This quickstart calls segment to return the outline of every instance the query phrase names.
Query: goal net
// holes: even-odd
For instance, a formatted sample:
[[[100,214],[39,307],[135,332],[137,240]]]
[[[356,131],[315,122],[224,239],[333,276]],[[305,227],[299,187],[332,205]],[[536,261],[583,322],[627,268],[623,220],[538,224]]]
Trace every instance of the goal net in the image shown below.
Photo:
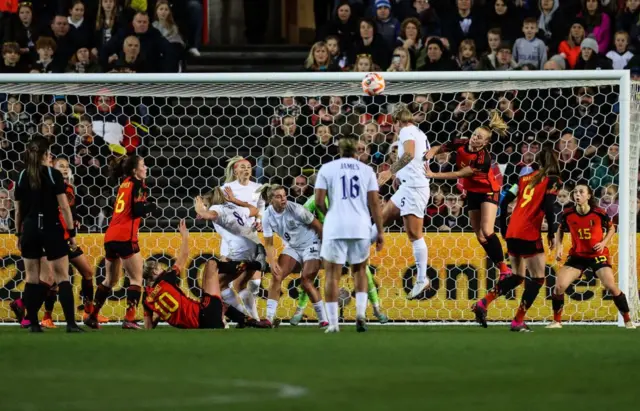
[[[625,71],[569,72],[386,73],[387,88],[382,96],[364,97],[360,83],[364,73],[179,75],[6,75],[0,79],[0,259],[0,322],[12,322],[9,302],[20,297],[24,286],[24,267],[14,238],[12,187],[23,166],[21,155],[28,138],[36,132],[51,138],[53,154],[68,160],[77,192],[77,213],[81,224],[78,242],[88,259],[98,284],[104,279],[103,234],[110,220],[117,185],[107,180],[107,161],[124,150],[142,155],[150,169],[147,183],[160,210],[142,222],[140,238],[141,255],[170,266],[179,249],[178,220],[186,217],[191,234],[189,267],[182,275],[182,286],[187,294],[199,298],[203,263],[219,253],[220,239],[209,224],[194,217],[193,198],[224,182],[224,170],[229,158],[240,155],[250,160],[257,181],[283,183],[289,190],[289,201],[302,203],[313,194],[314,177],[321,165],[337,156],[336,138],[349,135],[359,139],[358,158],[381,172],[397,159],[397,139],[389,114],[397,104],[406,104],[432,145],[471,135],[473,129],[486,123],[492,110],[498,110],[510,128],[507,137],[492,139],[493,167],[499,174],[504,191],[531,169],[535,154],[545,142],[555,145],[561,161],[563,187],[555,207],[558,214],[570,203],[570,190],[583,181],[593,189],[598,201],[617,224],[618,232],[610,247],[615,272],[637,321],[638,301],[636,221],[637,211],[638,145],[640,138],[640,85],[631,83]],[[460,185],[456,180],[433,181],[423,232],[429,249],[428,272],[433,288],[414,301],[406,300],[416,274],[410,245],[397,220],[387,228],[385,250],[373,253],[370,261],[382,311],[395,323],[472,322],[471,304],[495,284],[499,272],[486,257],[471,229]],[[568,322],[615,323],[619,319],[611,297],[589,270],[567,290],[564,316]],[[548,321],[552,318],[551,295],[560,263],[547,251],[546,286],[527,316],[532,321]],[[277,315],[286,321],[295,311],[300,290],[298,274],[286,278]],[[511,320],[523,290],[518,290],[493,304],[489,312],[490,320]],[[124,317],[126,278],[115,289],[101,313],[116,322]],[[346,320],[354,319],[353,285],[346,272],[341,284],[342,317]],[[451,155],[438,155],[430,166],[436,171],[450,171],[455,161]],[[263,315],[270,274],[261,279],[259,310]],[[392,196],[394,188],[389,184],[380,188],[385,203]],[[73,283],[78,292],[81,278],[74,269]],[[53,318],[64,319],[56,302]],[[565,257],[571,241],[565,236]],[[310,305],[306,314],[315,319]]]

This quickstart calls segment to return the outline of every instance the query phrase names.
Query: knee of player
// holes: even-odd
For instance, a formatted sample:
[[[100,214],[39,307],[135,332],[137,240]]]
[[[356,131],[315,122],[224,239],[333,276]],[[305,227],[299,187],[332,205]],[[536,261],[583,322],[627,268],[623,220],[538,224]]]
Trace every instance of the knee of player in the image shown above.
[[[493,228],[485,228],[483,227],[480,231],[479,235],[481,235],[484,239],[485,240],[491,236],[494,235],[494,231]]]

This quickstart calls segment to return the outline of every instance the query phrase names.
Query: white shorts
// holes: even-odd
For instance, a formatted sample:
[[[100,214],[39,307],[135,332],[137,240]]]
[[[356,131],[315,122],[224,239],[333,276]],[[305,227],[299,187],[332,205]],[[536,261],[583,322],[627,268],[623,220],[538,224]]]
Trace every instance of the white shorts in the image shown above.
[[[321,249],[321,257],[328,262],[338,264],[344,264],[348,262],[350,264],[358,264],[366,261],[369,257],[371,244],[370,239],[337,239],[333,240],[324,240]]]
[[[282,254],[288,255],[299,263],[302,264],[307,261],[316,260],[320,260],[321,258],[320,254],[321,246],[319,242],[317,244],[313,244],[307,247],[295,248],[288,246],[286,246],[282,252]]]
[[[400,210],[400,216],[413,215],[423,219],[429,202],[430,194],[430,187],[408,187],[402,184],[390,199]]]
[[[228,239],[223,239],[220,250],[221,255],[232,261],[251,261],[255,260],[257,252],[257,244],[254,242],[246,238],[237,236],[233,236]]]

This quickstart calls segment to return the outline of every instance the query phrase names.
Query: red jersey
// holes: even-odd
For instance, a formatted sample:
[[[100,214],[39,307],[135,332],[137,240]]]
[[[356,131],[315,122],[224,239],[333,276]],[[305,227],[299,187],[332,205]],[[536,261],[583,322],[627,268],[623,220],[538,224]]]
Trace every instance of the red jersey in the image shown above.
[[[561,183],[557,176],[551,176],[545,177],[534,187],[530,187],[530,182],[540,171],[536,171],[528,175],[521,177],[518,182],[518,186],[517,201],[510,220],[507,231],[506,238],[510,238],[531,241],[538,241],[541,237],[541,229],[545,213],[544,205],[546,196],[550,195],[554,197],[554,202],[559,190]]]
[[[76,211],[76,200],[74,187],[67,183],[65,183],[65,192],[70,208],[71,208],[72,218],[74,222],[78,222]],[[61,211],[59,215],[62,226],[64,230],[64,239],[69,240],[68,228],[63,217],[62,213]]]
[[[145,295],[143,299],[143,305],[146,316],[150,316],[154,313],[158,314],[161,320],[168,322],[172,326],[185,329],[199,329],[199,324],[200,304],[185,295],[185,294],[179,287],[179,274],[180,270],[177,266],[173,266],[171,270],[167,270],[160,275],[151,287],[145,287]]]
[[[140,225],[141,219],[144,214],[144,207],[148,195],[147,188],[144,182],[132,177],[127,177],[120,185],[113,210],[113,215],[105,235],[104,243],[113,241],[130,242],[138,242],[138,230]]]
[[[606,248],[599,252],[594,251],[593,247],[604,239],[605,235],[613,226],[612,222],[604,209],[598,207],[590,209],[588,213],[584,215],[579,214],[575,208],[568,208],[564,210],[562,217],[562,228],[563,232],[569,232],[572,240],[572,246],[569,252],[570,256],[590,258],[601,256],[609,256],[609,250]]]
[[[472,168],[474,173],[472,176],[460,179],[462,183],[464,190],[476,193],[484,193],[489,194],[500,191],[501,186],[497,179],[495,170],[492,166],[492,156],[486,147],[476,153],[469,150],[469,139],[460,139],[443,145],[443,150],[449,152],[456,152],[456,166],[459,171],[467,166]]]

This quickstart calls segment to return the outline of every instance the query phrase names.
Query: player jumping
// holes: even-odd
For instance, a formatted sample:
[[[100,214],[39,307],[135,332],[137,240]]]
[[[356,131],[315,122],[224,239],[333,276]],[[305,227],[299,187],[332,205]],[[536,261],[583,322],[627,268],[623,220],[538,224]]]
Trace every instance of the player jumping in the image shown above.
[[[590,268],[613,297],[613,302],[623,317],[626,329],[632,329],[636,328],[630,317],[629,307],[625,294],[618,288],[609,259],[609,251],[607,247],[615,233],[615,228],[605,210],[596,206],[596,200],[590,187],[586,184],[579,184],[574,189],[572,195],[576,208],[568,208],[563,211],[561,226],[558,228],[556,240],[558,247],[556,253],[556,260],[561,261],[563,252],[562,243],[564,233],[569,232],[571,236],[572,246],[565,264],[558,272],[552,302],[554,320],[547,328],[562,328],[561,322],[564,303],[564,293],[571,283],[578,279],[586,269]]]
[[[303,288],[310,298],[317,315],[320,327],[323,328],[328,326],[325,307],[319,292],[313,285],[321,266],[320,249],[320,240],[322,236],[322,224],[303,206],[293,202],[288,202],[285,188],[279,185],[266,185],[261,189],[263,198],[268,205],[263,216],[263,225],[266,250],[272,273],[272,279],[268,294],[267,307],[267,321],[272,325],[275,316],[281,291],[282,281],[292,273],[297,264],[302,264],[301,280]],[[286,246],[278,258],[276,254],[273,239],[274,231],[285,241]]]
[[[502,234],[506,241],[514,275],[501,277],[495,287],[473,306],[476,319],[483,327],[487,327],[486,318],[488,305],[495,299],[511,291],[524,281],[525,287],[518,310],[511,324],[511,331],[526,332],[531,331],[524,321],[526,312],[533,304],[545,281],[545,257],[541,231],[543,219],[547,218],[549,247],[552,251],[556,246],[554,237],[556,222],[554,206],[561,183],[559,179],[560,171],[557,156],[552,146],[546,145],[537,154],[536,162],[538,170],[522,177],[507,193],[501,204],[501,224]],[[508,204],[518,198],[507,229]],[[525,277],[528,270],[532,278]]]

